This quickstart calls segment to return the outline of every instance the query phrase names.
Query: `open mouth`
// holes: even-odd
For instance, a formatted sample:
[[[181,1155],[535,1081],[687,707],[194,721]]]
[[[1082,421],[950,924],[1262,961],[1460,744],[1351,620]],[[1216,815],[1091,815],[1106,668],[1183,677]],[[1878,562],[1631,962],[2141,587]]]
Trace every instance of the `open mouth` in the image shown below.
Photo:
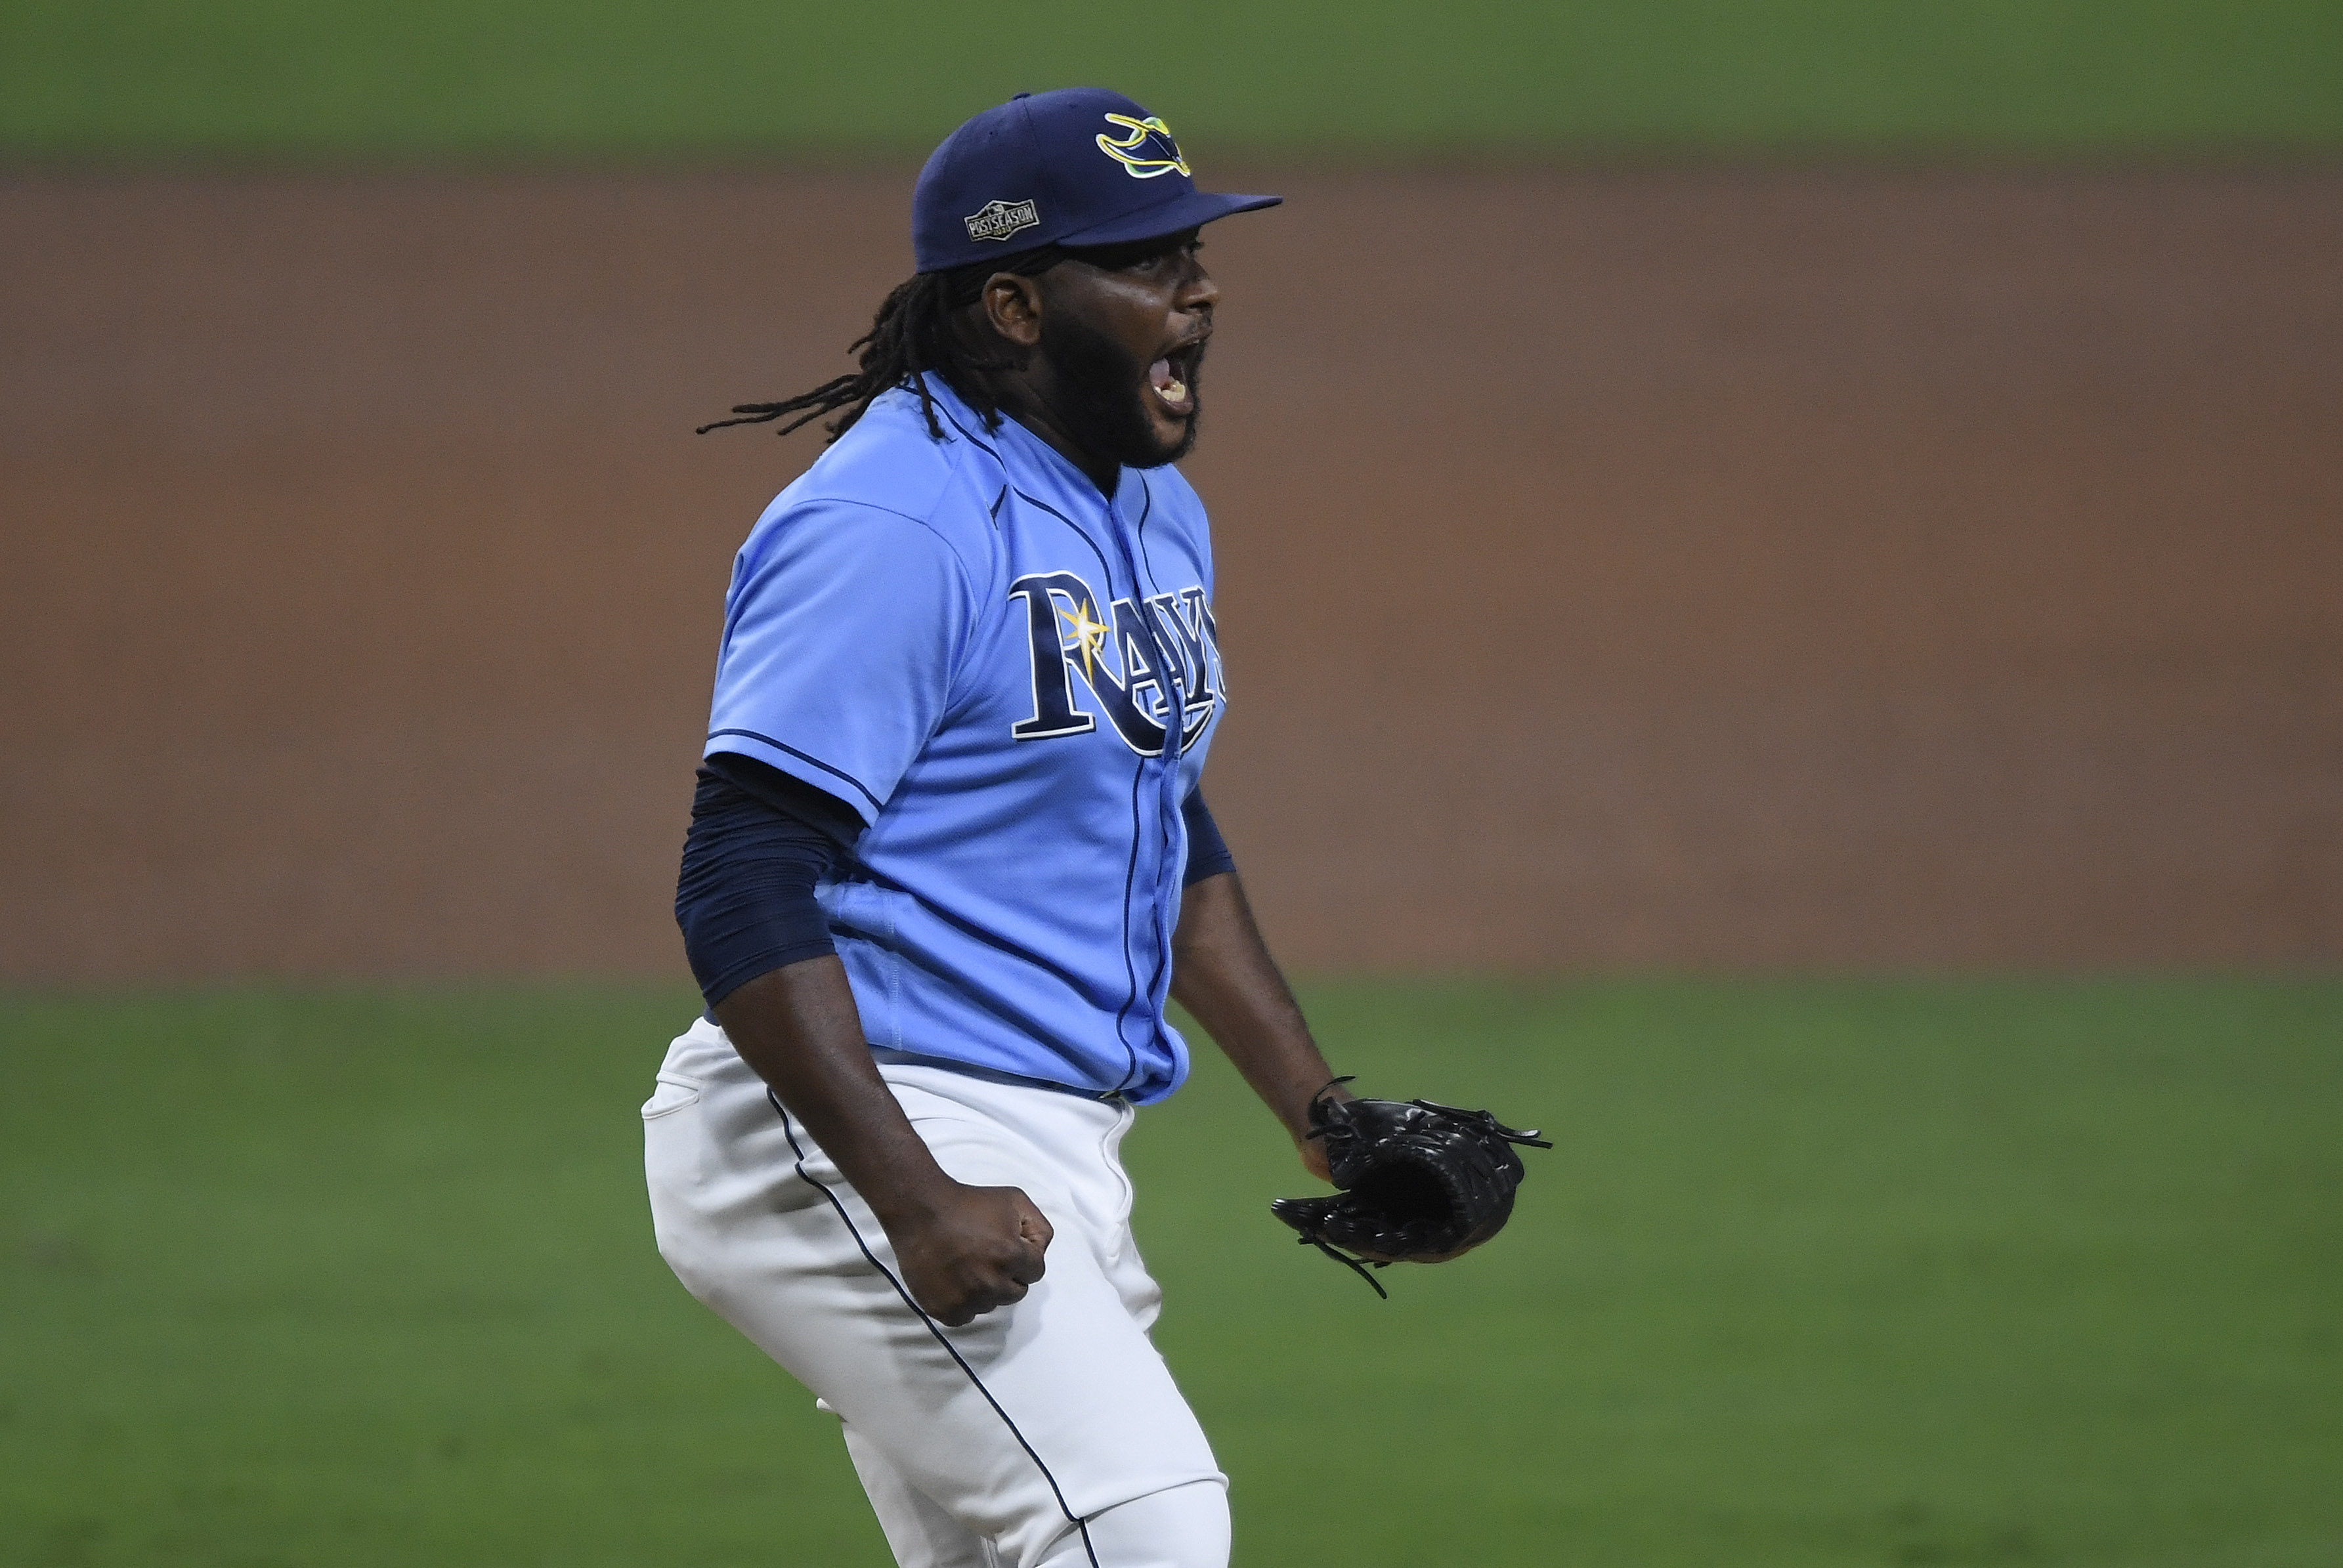
[[[1200,339],[1155,360],[1148,368],[1148,381],[1152,395],[1165,411],[1182,418],[1194,411],[1193,377],[1197,360],[1201,357],[1202,343]]]

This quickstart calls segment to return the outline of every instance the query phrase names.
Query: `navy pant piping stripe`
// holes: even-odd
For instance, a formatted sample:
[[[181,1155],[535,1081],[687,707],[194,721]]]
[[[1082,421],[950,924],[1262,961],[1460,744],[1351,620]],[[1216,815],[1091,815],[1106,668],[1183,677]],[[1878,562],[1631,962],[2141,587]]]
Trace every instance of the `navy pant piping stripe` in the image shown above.
[[[1078,1529],[1092,1568],[1101,1568],[1085,1521],[1071,1511],[1055,1477],[1009,1414],[932,1318],[914,1300],[900,1278],[877,1258],[835,1192],[806,1170],[804,1152],[796,1136],[792,1118],[769,1087],[767,1098],[779,1116],[796,1160],[797,1173],[824,1194],[870,1265],[885,1278],[993,1410],[1042,1475],[1064,1517]]]

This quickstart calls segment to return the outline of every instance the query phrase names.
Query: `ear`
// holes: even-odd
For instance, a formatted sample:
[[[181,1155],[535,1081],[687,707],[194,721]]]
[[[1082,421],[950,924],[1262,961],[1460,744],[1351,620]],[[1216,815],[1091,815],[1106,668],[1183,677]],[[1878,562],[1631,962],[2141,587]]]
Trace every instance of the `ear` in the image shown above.
[[[980,301],[986,322],[999,337],[1021,348],[1031,348],[1040,343],[1042,295],[1037,278],[1005,272],[995,274],[986,281]]]

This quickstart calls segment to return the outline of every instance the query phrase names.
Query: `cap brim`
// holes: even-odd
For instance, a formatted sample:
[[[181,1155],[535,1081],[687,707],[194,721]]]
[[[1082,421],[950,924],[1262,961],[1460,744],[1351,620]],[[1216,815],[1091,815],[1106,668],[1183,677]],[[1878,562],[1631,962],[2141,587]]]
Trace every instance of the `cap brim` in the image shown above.
[[[1276,195],[1244,195],[1192,192],[1057,238],[1056,243],[1068,246],[1110,245],[1149,239],[1182,232],[1234,214],[1280,205],[1283,197]]]

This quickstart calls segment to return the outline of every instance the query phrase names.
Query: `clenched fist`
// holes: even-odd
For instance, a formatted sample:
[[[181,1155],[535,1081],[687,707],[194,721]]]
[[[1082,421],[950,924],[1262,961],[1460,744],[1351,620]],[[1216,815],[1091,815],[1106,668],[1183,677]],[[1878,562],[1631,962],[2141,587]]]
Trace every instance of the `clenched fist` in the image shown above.
[[[1044,1255],[1053,1235],[1051,1224],[1022,1191],[1013,1187],[972,1187],[951,1181],[914,1215],[897,1218],[888,1224],[906,1288],[921,1309],[945,1326],[962,1326],[985,1312],[1022,1300],[1045,1271]]]

